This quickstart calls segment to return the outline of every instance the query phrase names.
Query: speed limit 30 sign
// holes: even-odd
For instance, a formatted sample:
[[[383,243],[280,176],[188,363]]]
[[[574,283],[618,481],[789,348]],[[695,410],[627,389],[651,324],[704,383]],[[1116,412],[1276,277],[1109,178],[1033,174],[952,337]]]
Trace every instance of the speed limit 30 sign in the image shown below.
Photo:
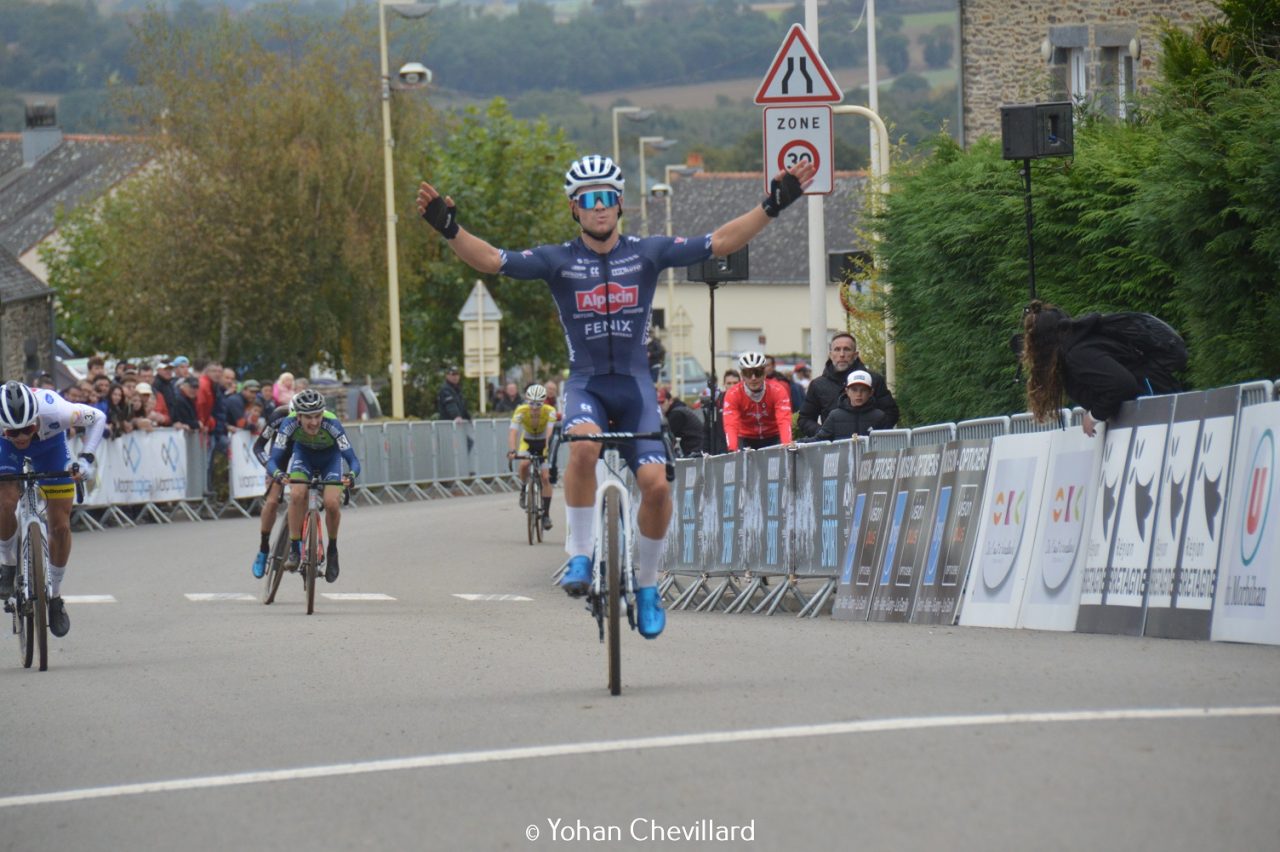
[[[793,107],[768,107],[764,109],[764,164],[766,191],[769,183],[778,171],[805,160],[813,162],[816,168],[814,179],[805,194],[830,194],[833,189],[833,113],[828,105]]]

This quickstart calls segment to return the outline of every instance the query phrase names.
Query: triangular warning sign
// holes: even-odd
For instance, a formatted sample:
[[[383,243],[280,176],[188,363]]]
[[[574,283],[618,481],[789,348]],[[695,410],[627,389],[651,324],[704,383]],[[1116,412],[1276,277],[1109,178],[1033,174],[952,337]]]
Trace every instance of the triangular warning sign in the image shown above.
[[[817,51],[810,43],[801,24],[793,24],[776,55],[754,99],[757,104],[792,104],[837,103],[843,100],[843,93]]]

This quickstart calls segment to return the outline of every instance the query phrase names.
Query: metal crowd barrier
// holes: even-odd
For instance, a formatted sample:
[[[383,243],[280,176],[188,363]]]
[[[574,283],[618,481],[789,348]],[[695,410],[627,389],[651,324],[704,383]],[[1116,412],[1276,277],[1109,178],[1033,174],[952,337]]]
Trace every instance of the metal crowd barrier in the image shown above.
[[[957,439],[964,440],[990,438],[1001,436],[1009,433],[1011,419],[1007,416],[992,417],[973,419],[956,423],[956,430]]]
[[[911,447],[945,444],[955,439],[956,428],[954,423],[944,423],[935,425],[912,428],[909,443]]]

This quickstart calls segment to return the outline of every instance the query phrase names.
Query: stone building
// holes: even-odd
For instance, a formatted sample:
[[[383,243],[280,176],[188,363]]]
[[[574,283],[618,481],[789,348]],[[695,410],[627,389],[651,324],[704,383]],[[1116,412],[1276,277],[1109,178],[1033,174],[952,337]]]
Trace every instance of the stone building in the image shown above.
[[[1000,136],[1000,105],[1067,100],[1122,118],[1134,93],[1142,90],[1158,73],[1159,32],[1167,23],[1189,29],[1199,20],[1216,14],[1216,7],[1207,0],[1073,0],[960,0],[960,55],[963,141],[967,143],[983,136]]]
[[[0,379],[19,379],[30,383],[41,373],[54,374],[53,351],[54,328],[53,321],[53,291],[18,261],[14,255],[0,245]]]

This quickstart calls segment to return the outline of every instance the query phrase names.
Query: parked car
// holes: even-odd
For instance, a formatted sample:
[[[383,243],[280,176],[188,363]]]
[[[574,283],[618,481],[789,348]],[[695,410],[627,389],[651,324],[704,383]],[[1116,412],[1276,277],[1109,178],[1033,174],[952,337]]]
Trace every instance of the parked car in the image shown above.
[[[680,358],[678,366],[678,372],[680,380],[676,395],[683,398],[697,398],[707,385],[707,375],[705,369],[695,357],[686,355]],[[665,363],[660,373],[658,384],[663,386],[672,387],[668,364]]]

